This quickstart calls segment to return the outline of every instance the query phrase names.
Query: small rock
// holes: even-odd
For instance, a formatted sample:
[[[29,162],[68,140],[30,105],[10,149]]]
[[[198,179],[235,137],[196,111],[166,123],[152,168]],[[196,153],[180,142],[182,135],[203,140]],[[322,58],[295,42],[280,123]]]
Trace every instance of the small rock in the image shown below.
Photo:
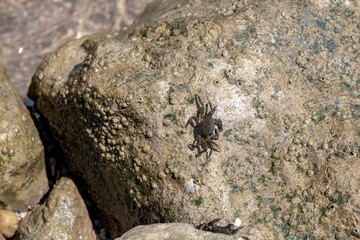
[[[71,179],[62,177],[51,192],[45,204],[37,206],[30,212],[27,215],[20,223],[18,234],[15,237],[16,240],[39,239],[65,239],[70,240],[72,239],[95,240],[96,238],[85,204],[80,195],[75,185]]]
[[[160,240],[170,240],[174,239],[183,240],[227,240],[233,239],[234,236],[230,236],[222,234],[214,233],[195,229],[192,225],[184,223],[166,223],[164,224],[158,224],[144,225],[138,226],[130,230],[120,237],[115,239],[116,240]]]
[[[13,237],[18,228],[18,219],[16,215],[13,211],[7,210],[0,210],[0,232],[4,237],[9,238]],[[0,238],[1,240],[1,236]]]

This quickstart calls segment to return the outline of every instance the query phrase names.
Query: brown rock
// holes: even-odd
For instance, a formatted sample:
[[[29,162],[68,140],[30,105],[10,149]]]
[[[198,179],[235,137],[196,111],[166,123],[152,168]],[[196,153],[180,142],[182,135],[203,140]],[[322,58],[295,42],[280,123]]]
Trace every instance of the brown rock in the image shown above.
[[[11,84],[5,72],[4,68],[0,66],[0,163],[0,202],[8,208],[15,210],[24,210],[29,205],[38,203],[41,198],[48,190],[48,183],[46,175],[45,167],[44,150],[39,135],[27,110],[22,102],[20,97]]]
[[[175,240],[231,240],[235,237],[222,234],[208,232],[195,229],[192,225],[183,223],[168,223],[166,224],[161,224],[141,225],[134,228],[130,230],[120,237],[114,240]],[[241,239],[240,237],[236,239]]]
[[[51,192],[47,201],[43,205],[37,206],[20,222],[18,233],[15,237],[15,239],[19,240],[32,239],[30,240],[55,239],[79,240],[77,239],[92,240],[96,238],[85,204],[80,195],[74,183],[70,179],[63,177],[57,183]]]
[[[18,228],[18,219],[16,215],[13,211],[7,210],[0,210],[0,236],[1,234],[7,238],[9,238],[13,237]]]
[[[29,93],[50,123],[65,152],[69,168],[83,177],[95,202],[101,210],[113,234],[117,235],[138,224],[179,221],[198,224],[222,217],[231,223],[238,216],[245,226],[242,232],[253,239],[319,239],[335,235],[350,238],[352,228],[360,222],[359,159],[359,128],[360,124],[359,83],[360,68],[358,23],[360,8],[354,4],[313,1],[238,1],[227,0],[221,1],[200,0],[196,1],[154,1],[136,26],[126,32],[95,36],[72,42],[48,56],[40,66],[34,77]],[[189,149],[188,144],[194,143],[194,129],[186,124],[189,118],[198,115],[194,100],[195,93],[204,101],[218,106],[212,117],[222,120],[224,130],[215,142],[222,151],[212,153],[211,159],[206,159],[204,154],[196,158],[197,151]],[[327,208],[333,202],[336,206]]]

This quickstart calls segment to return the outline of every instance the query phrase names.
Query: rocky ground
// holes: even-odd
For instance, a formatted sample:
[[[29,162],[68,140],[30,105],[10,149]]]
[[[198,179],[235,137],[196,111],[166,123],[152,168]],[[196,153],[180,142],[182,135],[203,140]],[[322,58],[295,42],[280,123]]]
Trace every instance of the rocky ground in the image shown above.
[[[359,79],[360,47],[360,6],[352,2],[330,2],[318,1],[298,2],[268,1],[154,0],[135,24],[123,31],[94,35],[71,41],[49,54],[39,66],[34,76],[28,93],[49,126],[56,142],[61,146],[64,156],[63,163],[73,177],[83,183],[82,187],[97,210],[99,220],[105,224],[113,236],[122,239],[226,239],[360,239],[360,176],[357,171],[360,167],[360,83]],[[61,178],[43,204],[34,208],[20,223],[18,235],[48,233],[40,229],[33,230],[27,219],[37,216],[46,221],[34,225],[45,227],[49,212],[58,205],[57,189],[64,185],[73,187],[71,180]],[[81,199],[75,204],[75,198],[68,198],[66,206],[84,206]],[[93,237],[90,226],[76,232]],[[74,232],[68,231],[69,239],[74,239]],[[73,218],[84,213],[74,213],[69,209]],[[75,188],[72,193],[80,198]],[[215,225],[213,219],[221,219]]]

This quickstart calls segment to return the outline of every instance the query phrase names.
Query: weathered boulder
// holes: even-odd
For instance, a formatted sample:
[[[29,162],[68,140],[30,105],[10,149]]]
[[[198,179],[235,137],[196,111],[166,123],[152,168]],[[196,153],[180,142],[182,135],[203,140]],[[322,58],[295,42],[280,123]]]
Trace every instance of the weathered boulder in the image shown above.
[[[30,205],[38,203],[41,198],[48,190],[48,184],[45,167],[44,150],[38,133],[27,110],[22,101],[19,95],[11,84],[8,77],[6,76],[5,69],[0,65],[0,162],[0,206],[15,210],[24,210]]]
[[[200,0],[196,1],[154,1],[137,24],[126,32],[95,36],[70,42],[46,57],[33,78],[29,93],[47,119],[64,150],[69,168],[83,178],[91,194],[115,236],[140,223],[149,223],[178,221],[198,224],[222,217],[230,221],[240,216],[245,226],[242,232],[251,239],[318,239],[323,238],[354,239],[360,221],[359,162],[360,111],[359,90],[360,35],[359,30],[360,8],[356,4],[319,1],[221,1]],[[196,141],[214,148],[218,145],[222,152],[213,152],[208,160],[205,153],[195,158],[197,151],[188,148],[194,140],[194,128],[185,124],[191,116],[197,116],[194,95],[199,95],[204,103],[210,102],[217,107],[212,118],[222,120],[224,130],[216,140],[220,126],[207,128],[214,134],[210,137],[195,127],[195,136],[200,132],[204,136]]]
[[[166,223],[162,224],[141,225],[136,227],[130,230],[120,237],[114,240],[229,240],[234,239],[234,237],[223,234],[208,232],[195,229],[192,225],[184,223]]]
[[[71,179],[64,177],[62,177],[57,183],[44,204],[36,206],[21,222],[17,233],[15,237],[16,240],[37,240],[49,239],[60,240],[76,240],[80,239],[89,240],[95,240],[96,238],[85,204],[75,185]]]

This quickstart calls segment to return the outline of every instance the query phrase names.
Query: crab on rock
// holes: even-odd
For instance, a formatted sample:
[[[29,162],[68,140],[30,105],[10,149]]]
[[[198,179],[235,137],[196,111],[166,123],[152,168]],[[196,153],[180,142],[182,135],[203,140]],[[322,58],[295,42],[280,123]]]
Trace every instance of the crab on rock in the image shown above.
[[[218,226],[217,223],[218,222],[222,219],[219,218],[218,219],[214,219],[214,220],[208,223],[204,223],[197,226],[196,229],[200,230],[207,231],[215,233],[220,233],[228,235],[235,235],[238,231],[244,227],[245,226],[237,226],[231,223],[225,226]],[[244,239],[249,240],[247,237],[241,237]]]
[[[220,151],[219,145],[215,141],[219,139],[219,134],[223,129],[223,125],[221,119],[215,119],[212,117],[216,110],[217,106],[212,107],[212,105],[209,101],[204,107],[204,105],[199,96],[196,94],[194,95],[197,108],[197,112],[196,116],[192,116],[187,122],[185,126],[186,127],[190,124],[194,130],[194,140],[192,144],[188,144],[189,149],[192,151],[197,148],[197,154],[194,156],[199,157],[201,154],[206,153],[206,160],[210,157],[213,151]]]

